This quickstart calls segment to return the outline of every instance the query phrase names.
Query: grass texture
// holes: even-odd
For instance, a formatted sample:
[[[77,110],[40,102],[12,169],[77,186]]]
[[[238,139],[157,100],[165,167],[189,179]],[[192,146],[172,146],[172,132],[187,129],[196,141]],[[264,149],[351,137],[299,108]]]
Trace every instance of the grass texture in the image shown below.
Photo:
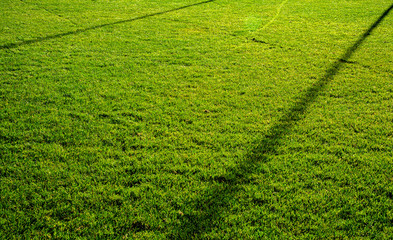
[[[0,9],[0,239],[316,239],[393,239],[393,18],[391,0],[288,0],[218,0],[202,2],[187,0],[1,0]]]

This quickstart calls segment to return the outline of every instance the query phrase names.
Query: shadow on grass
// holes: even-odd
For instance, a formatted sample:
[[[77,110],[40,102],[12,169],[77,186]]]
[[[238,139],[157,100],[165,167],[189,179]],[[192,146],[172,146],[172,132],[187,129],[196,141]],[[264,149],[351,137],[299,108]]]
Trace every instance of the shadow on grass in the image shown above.
[[[67,32],[33,39],[15,43],[10,43],[3,45],[0,46],[0,49],[11,49],[16,48],[23,45],[27,45],[36,43],[59,38],[71,35],[74,35],[101,28],[109,26],[121,24],[135,21],[140,20],[173,12],[192,7],[199,5],[205,4],[216,1],[214,0],[207,0],[209,1],[205,1],[192,4],[160,12],[158,12],[130,19],[123,20],[110,23],[103,24],[90,27]]]
[[[229,205],[234,197],[236,192],[240,190],[241,185],[245,184],[250,181],[250,176],[255,170],[258,163],[267,162],[270,156],[276,152],[281,140],[290,132],[292,128],[297,122],[305,117],[307,110],[338,72],[344,64],[348,62],[351,57],[360,46],[389,13],[393,8],[393,3],[359,38],[352,46],[348,48],[344,54],[333,63],[321,78],[306,91],[294,105],[284,112],[281,118],[269,129],[267,134],[260,140],[244,160],[232,169],[228,169],[227,175],[218,179],[213,179],[214,184],[202,195],[196,201],[189,203],[189,207],[195,211],[191,213],[183,215],[180,224],[175,228],[170,238],[174,239],[203,238],[203,234],[206,234],[219,227],[219,223],[225,220],[223,215],[225,211],[229,209]]]

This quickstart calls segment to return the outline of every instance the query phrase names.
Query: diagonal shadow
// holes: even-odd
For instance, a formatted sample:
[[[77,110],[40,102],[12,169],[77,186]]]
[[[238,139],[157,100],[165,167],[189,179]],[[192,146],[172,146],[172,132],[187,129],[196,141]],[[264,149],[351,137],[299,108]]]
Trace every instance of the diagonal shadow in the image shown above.
[[[103,24],[89,27],[88,28],[80,29],[63,33],[56,34],[24,41],[15,43],[10,43],[3,45],[0,46],[0,49],[11,49],[19,47],[19,46],[32,44],[49,40],[63,37],[71,35],[74,35],[97,29],[109,26],[121,24],[131,22],[148,18],[169,13],[200,5],[205,4],[216,1],[214,0],[206,0],[208,1],[204,1],[184,6],[160,12],[158,12],[130,19],[122,20],[110,23]]]
[[[263,156],[268,153],[274,153],[280,139],[281,139],[289,132],[293,125],[304,117],[306,111],[315,100],[339,71],[343,65],[348,62],[351,57],[365,40],[390,12],[393,8],[393,3],[359,38],[351,47],[347,49],[345,53],[333,63],[331,67],[327,70],[323,77],[311,86],[299,100],[292,107],[285,111],[283,115],[276,124],[271,127],[260,143],[257,148],[255,148],[252,154],[255,158],[256,156],[259,161],[265,158]]]
[[[333,79],[344,64],[348,62],[351,57],[373,31],[393,9],[393,3],[359,38],[352,46],[347,49],[343,55],[334,62],[320,79],[311,86],[307,90],[294,105],[285,111],[280,119],[269,129],[267,134],[257,143],[255,147],[244,160],[232,169],[228,169],[226,176],[212,179],[213,185],[195,201],[186,203],[194,210],[192,214],[184,214],[179,224],[173,230],[171,234],[171,239],[195,239],[204,238],[203,234],[206,234],[219,227],[219,222],[225,221],[224,215],[234,197],[236,192],[240,190],[241,186],[249,181],[250,175],[255,171],[257,163],[267,162],[270,156],[276,152],[279,145],[284,136],[290,133],[291,129],[297,122],[305,117],[307,109],[314,103],[320,94]]]

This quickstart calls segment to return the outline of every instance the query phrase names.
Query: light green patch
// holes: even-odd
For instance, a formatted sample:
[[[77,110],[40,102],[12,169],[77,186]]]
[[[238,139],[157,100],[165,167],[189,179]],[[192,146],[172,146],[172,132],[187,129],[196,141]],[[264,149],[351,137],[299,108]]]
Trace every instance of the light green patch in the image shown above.
[[[245,23],[245,27],[247,30],[248,31],[256,31],[261,27],[264,20],[261,16],[253,16],[246,18]]]

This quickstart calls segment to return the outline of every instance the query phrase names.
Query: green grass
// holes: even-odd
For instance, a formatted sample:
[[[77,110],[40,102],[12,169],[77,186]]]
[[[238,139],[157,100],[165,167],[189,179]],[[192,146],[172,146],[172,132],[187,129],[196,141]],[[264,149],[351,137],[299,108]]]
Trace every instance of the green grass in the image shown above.
[[[338,61],[391,5],[391,1],[345,0],[290,0],[282,5],[277,18],[268,27],[263,28],[277,13],[283,1],[251,0],[202,2],[187,0],[94,0],[90,1],[70,0],[2,0],[0,4],[0,239],[316,239],[393,239],[393,14],[388,14],[347,60]]]

